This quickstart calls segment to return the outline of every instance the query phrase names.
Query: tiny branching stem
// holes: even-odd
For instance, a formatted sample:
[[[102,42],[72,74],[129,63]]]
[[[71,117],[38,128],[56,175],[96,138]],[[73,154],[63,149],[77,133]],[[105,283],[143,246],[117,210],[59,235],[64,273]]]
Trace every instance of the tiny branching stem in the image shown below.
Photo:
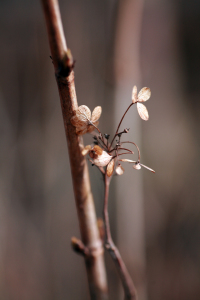
[[[123,299],[128,300],[137,300],[137,293],[135,287],[128,271],[119,252],[112,239],[110,228],[108,209],[108,202],[109,190],[110,182],[111,178],[107,176],[106,172],[104,178],[105,188],[104,207],[103,211],[105,230],[105,248],[107,249],[111,256],[115,264],[121,280],[123,286],[125,298]]]
[[[134,103],[131,103],[128,107],[121,119],[119,123],[115,134],[110,145],[110,147],[111,147],[113,143],[115,138],[118,134],[118,131],[125,116],[128,111]]]

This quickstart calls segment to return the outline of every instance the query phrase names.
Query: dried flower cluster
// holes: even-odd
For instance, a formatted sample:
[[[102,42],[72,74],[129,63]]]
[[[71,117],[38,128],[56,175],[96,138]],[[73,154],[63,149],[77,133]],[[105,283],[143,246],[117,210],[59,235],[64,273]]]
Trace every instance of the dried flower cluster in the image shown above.
[[[104,137],[98,128],[98,121],[101,115],[102,110],[100,106],[98,106],[93,110],[92,115],[90,110],[87,106],[83,105],[76,110],[75,115],[71,118],[71,122],[76,128],[76,132],[78,135],[82,135],[86,133],[92,133],[96,129],[98,132],[98,134],[94,134],[93,139],[94,139],[93,146],[87,145],[82,151],[82,155],[89,155],[89,160],[100,169],[102,173],[106,173],[109,178],[114,174],[114,170],[117,175],[121,175],[124,173],[124,169],[121,164],[121,162],[127,162],[132,164],[134,169],[138,170],[143,167],[149,170],[154,173],[156,172],[154,170],[140,163],[140,152],[139,148],[135,143],[128,141],[122,141],[121,138],[124,133],[128,133],[129,129],[125,128],[123,131],[119,132],[119,129],[124,118],[127,112],[131,107],[132,105],[136,104],[139,115],[142,119],[146,121],[149,119],[149,115],[147,109],[145,105],[141,103],[150,99],[151,93],[150,89],[146,87],[142,88],[137,95],[137,88],[138,87],[134,86],[132,92],[132,102],[127,109],[120,121],[115,134],[111,142],[109,142],[110,134],[104,134]],[[125,144],[133,144],[137,148],[138,156],[137,160],[133,160],[121,158],[122,155],[130,154],[134,154],[132,150],[124,147]],[[113,146],[115,139],[117,139],[115,145]],[[106,170],[102,169],[106,166]]]

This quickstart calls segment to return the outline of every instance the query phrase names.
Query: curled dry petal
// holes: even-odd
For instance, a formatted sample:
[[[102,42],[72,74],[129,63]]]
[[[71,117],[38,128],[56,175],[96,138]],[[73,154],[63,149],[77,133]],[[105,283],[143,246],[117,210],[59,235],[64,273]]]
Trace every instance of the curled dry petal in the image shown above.
[[[145,87],[141,89],[138,95],[138,101],[143,102],[144,102],[148,100],[149,100],[150,96],[151,96],[151,92],[149,88]]]
[[[140,170],[141,168],[140,164],[138,163],[137,163],[133,165],[133,168],[137,170]]]
[[[138,99],[137,94],[137,88],[138,87],[134,86],[132,92],[132,102],[135,103],[137,102],[137,97]]]
[[[96,106],[98,107],[95,107],[92,113],[91,122],[94,123],[98,121],[101,115],[102,111],[102,110],[101,106]]]
[[[101,155],[95,155],[93,159],[94,164],[100,167],[104,167],[104,166],[108,165],[108,164],[112,158],[112,156],[111,156],[105,151],[103,151]]]
[[[124,169],[120,163],[116,168],[116,170],[115,170],[117,174],[118,175],[122,175],[124,173]]]
[[[146,107],[144,107],[146,106],[140,103],[137,103],[137,109],[140,116],[143,120],[147,121],[149,119],[149,115]]]
[[[141,166],[147,169],[153,173],[154,173],[156,172],[152,169],[146,166],[147,165],[140,164]]]
[[[84,156],[87,155],[92,148],[91,145],[87,145],[87,147],[86,145],[82,151],[82,155]]]
[[[109,177],[113,174],[115,162],[114,163],[114,159],[112,159],[109,163],[107,167],[107,171],[105,172],[107,172],[107,176]]]

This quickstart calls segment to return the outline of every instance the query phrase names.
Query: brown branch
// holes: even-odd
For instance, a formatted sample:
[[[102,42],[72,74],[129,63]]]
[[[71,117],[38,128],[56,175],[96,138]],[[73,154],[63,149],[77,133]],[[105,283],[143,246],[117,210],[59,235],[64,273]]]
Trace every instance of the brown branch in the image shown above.
[[[76,135],[75,127],[71,124],[70,120],[78,106],[76,96],[74,81],[73,63],[72,58],[66,44],[60,14],[58,2],[57,0],[41,0],[42,2],[47,28],[52,58],[55,70],[56,77],[60,98],[65,130],[67,139],[73,185],[81,235],[83,244],[78,244],[84,246],[88,255],[85,255],[85,259],[91,299],[94,300],[102,300],[108,299],[107,294],[107,288],[106,275],[104,263],[102,242],[99,236],[93,198],[91,191],[90,183],[87,164],[85,159],[81,153],[83,146],[82,138]]]
[[[109,187],[111,178],[109,178],[105,173],[105,190],[104,205],[104,209],[103,213],[104,217],[105,233],[105,247],[108,251],[113,259],[117,269],[123,286],[125,298],[123,299],[128,300],[137,300],[137,294],[136,289],[130,276],[121,256],[119,252],[112,239],[110,228],[109,218],[108,211],[108,203]]]

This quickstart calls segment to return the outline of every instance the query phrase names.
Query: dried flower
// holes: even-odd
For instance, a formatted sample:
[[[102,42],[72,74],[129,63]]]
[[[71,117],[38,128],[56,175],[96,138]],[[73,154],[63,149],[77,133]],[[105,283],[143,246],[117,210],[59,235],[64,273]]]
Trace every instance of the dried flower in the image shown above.
[[[100,106],[95,107],[95,108],[92,113],[92,115],[90,110],[86,105],[82,105],[78,107],[79,108],[75,111],[75,115],[70,120],[73,126],[74,125],[76,128],[76,132],[78,135],[82,135],[86,133],[90,133],[95,130],[95,127],[97,127],[99,122],[98,121],[101,115],[102,110]]]
[[[124,169],[121,164],[117,164],[119,165],[117,166],[115,171],[117,175],[122,175],[124,173]]]
[[[96,145],[93,147],[92,147],[89,145],[87,145],[82,151],[82,155],[85,155],[89,154],[90,158],[92,158],[92,162],[97,166],[102,167],[107,166],[112,158],[112,156],[110,155],[100,147],[97,145]]]
[[[150,98],[151,94],[151,93],[150,89],[146,87],[142,88],[138,94],[137,96],[137,88],[138,87],[134,86],[132,92],[132,101],[133,103],[137,103],[137,109],[140,116],[143,120],[147,121],[149,119],[149,115],[146,106],[139,102],[144,102],[148,100]]]
[[[142,166],[143,167],[147,169],[153,173],[155,173],[155,172],[154,170],[150,168],[145,165],[141,164],[139,161],[135,161],[128,159],[122,159],[119,161],[133,163],[133,168],[137,170],[140,170]]]

